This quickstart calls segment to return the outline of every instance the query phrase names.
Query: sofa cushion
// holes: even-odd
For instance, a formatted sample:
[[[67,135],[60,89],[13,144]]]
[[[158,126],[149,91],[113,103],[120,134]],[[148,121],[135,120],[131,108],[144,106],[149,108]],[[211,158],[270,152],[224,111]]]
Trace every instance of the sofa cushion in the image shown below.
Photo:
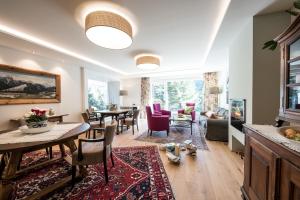
[[[206,117],[214,119],[216,115],[215,114],[215,113],[211,111],[207,111],[205,114]]]
[[[226,109],[222,108],[221,107],[218,113],[217,112],[218,116],[224,116],[224,114],[226,111]]]
[[[225,111],[223,114],[224,119],[228,119],[229,117],[229,112],[230,111],[226,110]]]

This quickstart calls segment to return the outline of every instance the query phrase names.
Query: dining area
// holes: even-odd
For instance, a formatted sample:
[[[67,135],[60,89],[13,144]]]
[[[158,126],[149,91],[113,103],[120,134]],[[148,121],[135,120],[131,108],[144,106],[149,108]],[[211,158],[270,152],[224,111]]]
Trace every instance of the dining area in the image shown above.
[[[82,122],[64,122],[63,117],[67,116],[67,114],[56,115],[51,117],[48,111],[36,108],[31,110],[30,115],[26,114],[23,118],[10,120],[20,127],[13,129],[0,131],[0,199],[18,199],[18,192],[20,186],[17,182],[18,178],[31,173],[36,169],[46,169],[53,164],[64,163],[69,166],[68,174],[59,178],[52,184],[46,184],[48,187],[43,187],[36,191],[32,190],[31,194],[25,199],[40,199],[62,188],[69,186],[74,187],[78,181],[82,180],[86,175],[90,165],[100,164],[103,163],[103,176],[107,184],[109,180],[108,171],[108,162],[113,168],[115,165],[112,150],[112,144],[114,136],[122,133],[126,129],[132,128],[134,135],[134,127],[138,128],[138,120],[139,110],[135,107],[120,107],[119,109],[95,110],[87,110],[81,114],[82,118]],[[25,160],[32,160],[37,159],[41,151],[43,160],[27,164]]]
[[[95,129],[105,126],[105,121],[110,120],[115,120],[117,124],[117,128],[116,133],[117,135],[123,132],[125,127],[126,131],[127,130],[131,127],[132,127],[132,132],[134,135],[135,126],[138,132],[139,128],[138,127],[138,121],[140,110],[135,106],[123,106],[110,108],[108,105],[108,109],[102,110],[95,110],[91,108],[87,109],[86,108],[86,112],[82,113],[82,117],[85,122],[91,125],[91,131],[93,131],[93,136],[95,131]]]

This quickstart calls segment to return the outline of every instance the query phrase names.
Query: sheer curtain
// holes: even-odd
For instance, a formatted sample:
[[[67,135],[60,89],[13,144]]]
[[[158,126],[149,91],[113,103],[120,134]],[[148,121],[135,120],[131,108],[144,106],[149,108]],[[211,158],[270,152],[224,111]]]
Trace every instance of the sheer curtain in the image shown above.
[[[204,111],[214,110],[218,105],[218,95],[216,94],[210,94],[210,89],[211,87],[215,87],[218,85],[218,81],[217,72],[207,72],[209,73],[204,73],[203,76],[205,90],[204,91]]]
[[[110,104],[117,104],[119,107],[120,99],[119,93],[120,89],[120,82],[118,81],[109,81],[108,84],[108,99]]]
[[[142,118],[146,118],[145,106],[149,105],[150,95],[150,78],[148,77],[142,77],[141,80],[141,99],[140,116]]]

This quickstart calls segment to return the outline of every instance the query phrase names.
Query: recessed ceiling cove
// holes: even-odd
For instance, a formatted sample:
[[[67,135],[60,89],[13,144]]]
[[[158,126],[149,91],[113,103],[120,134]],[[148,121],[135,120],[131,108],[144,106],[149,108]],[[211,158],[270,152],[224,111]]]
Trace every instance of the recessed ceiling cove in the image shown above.
[[[25,40],[59,52],[64,53],[85,61],[107,69],[114,69],[115,72],[120,72],[127,75],[138,74],[144,71],[136,67],[136,63],[133,57],[139,53],[148,52],[156,52],[164,59],[160,61],[160,68],[153,70],[156,72],[177,71],[181,72],[188,69],[203,69],[208,52],[213,48],[216,53],[220,50],[212,47],[228,7],[228,5],[238,5],[234,8],[238,15],[235,19],[239,18],[241,7],[238,7],[239,0],[199,0],[192,1],[172,0],[121,0],[105,1],[97,1],[75,0],[66,1],[58,0],[42,0],[44,1],[30,0],[23,1],[17,0],[0,1],[0,32],[13,36]],[[101,47],[89,41],[85,33],[85,20],[88,14],[95,11],[106,11],[115,13],[128,21],[132,28],[132,42],[130,46],[124,49],[114,50]],[[247,19],[256,13],[252,13],[253,7],[264,6],[273,2],[273,0],[250,0],[252,1],[243,1],[243,9],[251,11],[243,18]],[[239,31],[242,26],[234,26],[235,23],[227,22],[231,24],[229,33],[234,33]],[[227,41],[228,37],[223,37],[219,40]],[[214,56],[213,60],[221,60],[218,56]],[[4,44],[0,37],[0,45]],[[231,10],[231,14],[236,13]],[[229,34],[229,38],[233,34]]]

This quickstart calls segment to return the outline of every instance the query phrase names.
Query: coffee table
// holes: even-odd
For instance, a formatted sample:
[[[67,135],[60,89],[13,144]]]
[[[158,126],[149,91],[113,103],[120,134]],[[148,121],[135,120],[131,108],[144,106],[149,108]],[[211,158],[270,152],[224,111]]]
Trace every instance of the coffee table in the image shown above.
[[[183,116],[177,115],[172,115],[170,119],[170,126],[177,127],[190,128],[191,134],[192,136],[193,124],[194,122],[193,121],[191,117],[192,116],[184,115]]]

